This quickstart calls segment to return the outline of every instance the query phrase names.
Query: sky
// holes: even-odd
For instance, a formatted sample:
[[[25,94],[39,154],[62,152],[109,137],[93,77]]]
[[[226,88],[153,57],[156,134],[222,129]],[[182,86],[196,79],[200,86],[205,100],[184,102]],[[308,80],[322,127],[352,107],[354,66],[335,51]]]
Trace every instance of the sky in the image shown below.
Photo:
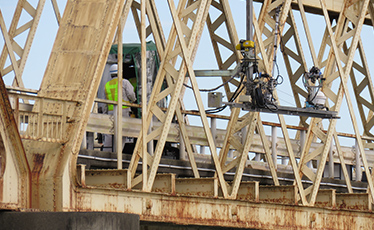
[[[52,7],[51,1],[46,1],[42,16],[35,37],[25,69],[23,76],[23,80],[26,88],[39,89],[54,41],[58,29],[58,25]],[[203,33],[194,64],[194,69],[218,69],[206,27]],[[287,74],[280,51],[278,49],[278,63],[280,67],[280,73],[284,78],[284,83],[277,88],[280,104],[286,106],[293,106],[295,105]],[[245,8],[246,4],[244,0],[231,0],[229,1],[239,38],[245,38]],[[317,53],[321,43],[325,27],[324,17],[308,14],[307,17],[313,39],[314,46]],[[373,28],[368,26],[364,26],[362,34],[362,38],[366,53],[368,63],[374,63],[374,48],[372,44],[373,36]],[[156,1],[164,32],[167,37],[172,25],[172,21],[166,0],[162,1]],[[8,29],[18,0],[0,0],[0,8],[3,14]],[[124,43],[130,43],[139,42],[138,36],[131,13],[125,25]],[[294,13],[302,42],[303,50],[309,67],[312,67],[312,60],[306,40],[306,36],[303,32],[301,18],[299,12],[294,11]],[[350,120],[347,108],[344,100],[340,114],[342,118],[338,121],[337,130],[343,132],[353,133],[353,128],[346,125]],[[200,88],[213,88],[221,83],[219,78],[214,80],[205,78],[199,78],[198,83]],[[187,109],[196,109],[196,103],[189,101],[192,96],[192,92],[187,89],[185,97],[185,104]],[[272,114],[261,114],[262,120],[278,122],[277,116]],[[298,121],[297,117],[285,116],[287,124],[297,125]],[[67,0],[57,0],[62,15]],[[10,74],[4,78],[6,85],[11,85],[12,81],[14,75]],[[25,36],[20,36],[15,40],[21,44],[25,42]],[[21,21],[25,22],[31,19],[26,14],[22,14]],[[190,117],[191,122],[197,124],[201,121],[196,117]],[[28,0],[32,6],[36,6],[38,0]],[[218,128],[226,128],[226,123],[221,121]],[[260,7],[259,3],[255,3],[255,10],[258,14]],[[202,94],[203,102],[207,104],[206,94]],[[360,126],[362,126],[357,110],[356,117]],[[227,109],[221,114],[229,115],[230,111]],[[0,46],[3,47],[4,43],[0,35]],[[372,74],[374,70],[374,66],[369,64]],[[354,95],[351,85],[349,94]],[[355,109],[357,107],[355,101],[352,97]],[[323,123],[327,127],[327,120]],[[266,131],[270,133],[270,128]],[[212,12],[214,16],[214,10]]]

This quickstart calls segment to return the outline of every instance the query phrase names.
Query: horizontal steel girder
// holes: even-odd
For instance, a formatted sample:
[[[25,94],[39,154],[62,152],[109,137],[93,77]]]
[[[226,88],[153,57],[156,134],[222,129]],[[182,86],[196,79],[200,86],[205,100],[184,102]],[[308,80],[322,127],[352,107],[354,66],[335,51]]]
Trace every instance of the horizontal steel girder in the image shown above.
[[[260,203],[245,201],[227,200],[214,198],[194,197],[189,197],[181,195],[168,195],[152,193],[136,192],[137,191],[129,192],[111,189],[99,188],[77,188],[75,198],[80,211],[101,211],[104,206],[109,211],[139,214],[142,221],[159,221],[184,225],[192,224],[196,225],[230,227],[264,229],[287,229],[291,226],[296,229],[346,229],[348,222],[351,229],[372,229],[374,225],[372,221],[372,214],[368,212],[346,211],[329,208],[304,207],[298,206],[267,203]]]

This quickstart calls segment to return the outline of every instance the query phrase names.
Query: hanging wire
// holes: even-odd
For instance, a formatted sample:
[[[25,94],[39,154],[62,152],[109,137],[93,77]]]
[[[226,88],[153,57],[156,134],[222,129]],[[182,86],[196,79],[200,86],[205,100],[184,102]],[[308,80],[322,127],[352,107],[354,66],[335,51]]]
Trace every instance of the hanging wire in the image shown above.
[[[280,85],[282,84],[284,80],[280,73],[279,67],[277,62],[275,62],[275,64],[277,68],[277,77],[275,79],[276,85]],[[279,79],[281,80],[279,83]]]
[[[242,74],[240,83],[236,90],[232,96],[229,100],[229,102],[231,102],[235,101],[237,97],[238,97],[245,87],[243,86],[244,76]],[[223,111],[225,108],[226,110],[227,105],[226,105],[213,109],[206,110],[206,113],[211,114],[217,113]]]
[[[241,81],[240,79],[239,85],[235,91],[232,96],[229,100],[229,102],[232,102],[236,100],[236,99],[240,94],[245,87],[243,86],[244,76],[245,75],[241,75]],[[212,109],[205,110],[206,113],[211,114],[218,113],[222,111],[227,108],[227,105],[226,105]],[[241,72],[242,67],[241,64],[236,74],[234,75],[239,75],[240,71]],[[200,111],[194,110],[192,111],[194,112],[198,112]]]

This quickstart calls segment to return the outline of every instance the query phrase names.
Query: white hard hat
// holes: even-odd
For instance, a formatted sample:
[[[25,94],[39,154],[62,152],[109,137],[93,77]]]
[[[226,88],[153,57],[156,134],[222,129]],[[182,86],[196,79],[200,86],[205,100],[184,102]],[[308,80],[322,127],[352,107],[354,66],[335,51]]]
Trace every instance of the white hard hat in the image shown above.
[[[117,75],[118,71],[118,65],[117,64],[113,64],[110,68],[110,74],[113,75]]]

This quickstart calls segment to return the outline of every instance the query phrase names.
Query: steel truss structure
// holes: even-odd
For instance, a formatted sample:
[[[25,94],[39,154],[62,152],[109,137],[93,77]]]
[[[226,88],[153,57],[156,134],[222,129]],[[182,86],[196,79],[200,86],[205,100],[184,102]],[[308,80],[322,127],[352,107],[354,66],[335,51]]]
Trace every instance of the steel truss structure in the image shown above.
[[[328,120],[327,131],[323,127],[321,118],[300,118],[298,130],[307,130],[305,138],[298,151],[289,133],[289,126],[282,114],[277,114],[285,148],[295,183],[286,192],[279,182],[275,152],[276,144],[269,141],[259,112],[246,112],[242,117],[240,108],[232,108],[224,136],[220,142],[209,124],[193,66],[204,28],[207,27],[219,70],[228,70],[240,62],[242,54],[234,48],[240,42],[230,7],[235,2],[226,0],[179,0],[177,6],[174,0],[167,0],[172,21],[172,26],[169,35],[165,36],[155,0],[68,0],[62,18],[56,0],[51,0],[59,26],[58,32],[41,86],[35,97],[25,93],[22,77],[33,40],[46,0],[39,0],[35,7],[27,0],[19,0],[10,27],[6,27],[0,5],[0,24],[4,45],[0,58],[0,75],[14,74],[13,89],[21,93],[16,94],[9,92],[10,102],[3,83],[0,110],[1,141],[0,150],[0,209],[28,208],[57,211],[72,211],[76,210],[133,212],[141,215],[142,220],[172,222],[182,224],[194,224],[243,227],[272,228],[290,226],[321,229],[328,224],[325,217],[332,216],[342,221],[355,217],[362,218],[351,228],[372,226],[371,203],[374,196],[370,154],[373,148],[374,104],[373,85],[361,37],[363,25],[374,24],[374,0],[344,0],[336,1],[296,0],[257,1],[261,6],[260,14],[253,13],[254,40],[259,69],[272,74],[275,47],[280,46],[297,108],[302,108],[308,93],[297,84],[309,68],[306,60],[311,58],[313,65],[323,70],[325,79],[322,90],[328,99],[330,110],[340,112],[345,97],[358,148],[357,157],[349,161],[336,131],[337,119]],[[122,153],[118,150],[118,170],[90,171],[76,164],[82,141],[92,117],[91,112],[109,51],[112,44],[122,45],[124,29],[131,10],[142,46],[142,66],[146,65],[146,40],[154,39],[161,62],[148,104],[142,103],[142,120],[137,133],[133,135],[138,138],[128,169],[122,169]],[[197,154],[183,102],[185,85],[190,82],[202,125],[199,129],[210,152],[215,171],[214,178],[201,178],[196,161]],[[185,148],[194,177],[187,180],[179,179],[172,175],[159,175],[158,170],[165,144],[176,125],[180,132],[180,145]],[[258,183],[247,183],[242,180],[249,152],[260,147],[274,184],[272,188],[262,187]],[[339,196],[333,191],[326,192],[320,188],[326,164],[334,159],[341,165],[348,193]],[[305,11],[322,15],[325,21],[322,45],[316,51]],[[193,187],[202,183],[212,187],[214,200],[204,197],[174,196],[179,193],[186,195],[182,184]],[[358,195],[354,191],[346,164],[356,166],[356,180],[365,172],[368,186],[367,193]],[[277,194],[293,194],[292,208],[281,211],[285,204],[267,204],[265,197]],[[273,223],[259,216],[268,211],[275,215],[297,215],[306,222],[297,221]],[[351,201],[364,207],[362,214],[339,210],[342,217],[336,217],[336,203]],[[320,211],[320,202],[323,196],[334,197],[329,211]],[[225,88],[226,97],[231,99],[233,87],[244,87],[234,78]],[[198,209],[204,209],[204,204],[207,210],[221,210],[217,215],[193,214]],[[118,118],[114,132],[119,136],[127,126]],[[248,188],[247,197],[253,197],[247,202],[239,201],[244,188]],[[32,19],[23,25],[19,24],[22,14],[28,14]],[[189,202],[196,204],[196,208],[188,206],[183,214],[175,208],[181,208]],[[167,109],[161,108],[157,102],[169,97]],[[28,38],[23,46],[15,41],[20,34]],[[232,170],[236,172],[232,181],[227,181],[225,173]],[[302,27],[297,26],[294,13],[301,13]],[[275,11],[280,8],[279,29],[275,25]],[[361,124],[357,120],[353,100],[357,103]],[[27,112],[21,110],[30,100],[33,107]],[[306,34],[306,46],[301,40],[299,30]],[[353,85],[354,95],[349,94],[348,80]],[[142,101],[146,101],[146,87],[142,87]],[[142,81],[146,83],[146,69],[142,68]],[[28,126],[22,131],[20,124],[27,119]],[[148,144],[157,139],[154,152]],[[311,168],[309,162],[318,160],[315,169]],[[110,184],[117,181],[121,186],[115,189]],[[305,57],[304,49],[309,49],[311,57]],[[210,14],[212,8],[219,12],[218,16]],[[223,83],[231,78],[226,75],[221,77]],[[122,118],[122,110],[117,110],[117,117]],[[302,134],[298,132],[295,139],[300,141]],[[229,157],[230,150],[235,152],[235,158]],[[330,227],[345,228],[340,223]],[[117,149],[123,145],[118,137]],[[119,51],[119,64],[123,55]],[[154,119],[161,125],[153,125]],[[178,215],[167,214],[167,210]],[[340,113],[341,118],[349,115]],[[262,199],[265,203],[255,203]],[[177,123],[171,123],[176,117]],[[9,108],[12,103],[13,113]]]

